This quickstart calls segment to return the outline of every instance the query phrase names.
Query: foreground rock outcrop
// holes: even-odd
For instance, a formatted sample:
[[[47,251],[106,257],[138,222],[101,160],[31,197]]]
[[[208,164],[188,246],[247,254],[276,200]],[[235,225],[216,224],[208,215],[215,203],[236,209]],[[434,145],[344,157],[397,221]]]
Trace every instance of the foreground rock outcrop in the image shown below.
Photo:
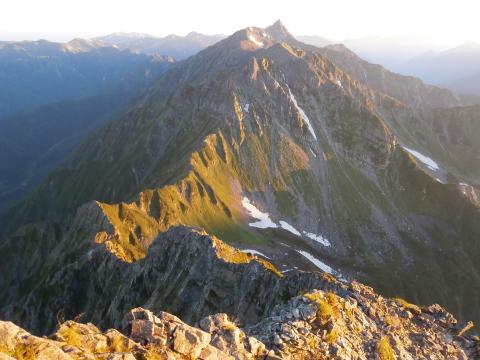
[[[480,338],[469,335],[473,323],[460,323],[440,305],[420,307],[399,299],[384,298],[368,287],[356,282],[340,281],[328,274],[297,271],[282,275],[267,261],[240,251],[198,229],[179,227],[162,234],[152,245],[146,258],[133,264],[121,262],[102,245],[48,279],[49,287],[31,295],[22,306],[19,319],[32,331],[40,333],[51,326],[55,333],[48,338],[36,337],[11,322],[0,322],[0,359],[221,359],[397,359],[475,359],[480,357]],[[65,310],[60,317],[58,308]]]
[[[458,327],[454,318],[437,304],[423,309],[397,299],[384,299],[373,292],[370,288],[357,284],[352,284],[355,296],[342,297],[334,293],[318,290],[294,298],[286,304],[281,304],[257,324],[241,328],[224,313],[209,316],[200,320],[197,328],[187,325],[174,315],[165,312],[153,313],[142,308],[132,309],[124,318],[121,331],[110,329],[103,332],[91,323],[84,324],[73,321],[63,322],[49,339],[34,336],[10,322],[0,322],[0,359],[151,359],[245,360],[250,359],[381,359],[474,359],[480,357],[480,343],[478,337],[467,337],[462,334],[464,327]]]

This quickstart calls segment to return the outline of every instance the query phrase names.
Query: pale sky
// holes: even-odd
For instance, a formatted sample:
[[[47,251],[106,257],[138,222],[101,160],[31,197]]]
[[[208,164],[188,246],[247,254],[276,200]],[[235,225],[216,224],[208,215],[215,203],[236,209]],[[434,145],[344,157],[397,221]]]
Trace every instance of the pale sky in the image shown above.
[[[383,37],[415,37],[435,44],[454,45],[469,41],[480,42],[480,2],[476,0],[287,0],[167,0],[74,0],[0,0],[0,40],[30,40],[42,38],[58,41],[65,41],[75,37],[92,37],[120,31],[149,33],[153,35],[162,36],[172,33],[183,35],[193,30],[208,34],[228,34],[248,26],[267,26],[280,18],[292,33],[298,35],[318,35],[334,40],[375,35]]]

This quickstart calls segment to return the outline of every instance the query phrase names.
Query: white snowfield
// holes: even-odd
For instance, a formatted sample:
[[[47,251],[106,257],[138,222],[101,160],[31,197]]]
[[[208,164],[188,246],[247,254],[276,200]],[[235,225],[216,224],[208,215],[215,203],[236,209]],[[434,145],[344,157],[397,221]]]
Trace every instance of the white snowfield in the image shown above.
[[[252,255],[256,255],[261,256],[265,258],[270,259],[269,257],[262,253],[256,250],[252,249],[244,249],[240,251],[243,251],[241,252],[247,253]]]
[[[434,170],[439,170],[439,165],[432,159],[427,156],[424,155],[417,151],[416,151],[404,146],[401,147],[411,154],[421,162],[426,165],[429,169]]]
[[[310,132],[316,141],[317,138],[313,128],[308,117],[304,111],[298,104],[296,100],[296,99],[288,86],[287,84],[287,86],[289,93],[290,98],[296,108],[299,112],[302,118],[307,125],[308,128]]]
[[[244,105],[244,111],[247,113],[249,113],[249,110],[250,104],[248,103]]]
[[[305,251],[301,250],[295,250],[299,253],[306,258],[321,270],[330,274],[335,275],[336,271],[329,266],[318,259],[309,253]]]
[[[263,31],[262,34],[263,37],[268,38],[270,39],[271,37],[271,35]]]
[[[248,39],[254,43],[258,46],[260,47],[264,47],[264,46],[263,42],[259,41],[254,35],[249,34],[248,37]]]
[[[324,237],[321,235],[317,235],[309,232],[303,231],[303,234],[310,238],[311,239],[318,242],[323,245],[330,248],[331,244],[328,239]]]
[[[284,229],[292,233],[297,236],[301,236],[301,233],[291,225],[284,221],[280,221],[280,226]]]
[[[261,211],[253,205],[247,197],[242,197],[242,203],[243,207],[248,211],[250,216],[258,221],[249,224],[250,226],[258,228],[276,228],[278,227],[270,218],[269,214]]]
[[[271,220],[270,216],[267,212],[263,212],[254,206],[248,198],[244,196],[242,199],[242,205],[248,212],[251,217],[257,220],[257,221],[249,223],[249,226],[262,229],[271,228],[276,228],[280,227],[285,230],[299,237],[302,237],[302,234],[307,237],[327,247],[331,246],[329,240],[321,235],[317,235],[313,233],[305,231],[301,232],[291,225],[284,220],[280,220],[278,225]]]

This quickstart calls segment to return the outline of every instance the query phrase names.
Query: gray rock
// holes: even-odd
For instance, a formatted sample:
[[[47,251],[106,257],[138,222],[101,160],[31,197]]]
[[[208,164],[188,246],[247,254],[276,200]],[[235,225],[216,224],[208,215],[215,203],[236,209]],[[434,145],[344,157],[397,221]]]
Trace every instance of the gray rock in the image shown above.
[[[295,307],[292,311],[292,313],[295,319],[299,319],[300,317],[300,313],[298,309],[296,308]]]
[[[202,331],[185,325],[186,326],[177,326],[173,335],[173,349],[181,354],[195,358],[199,357],[203,350],[210,342],[211,338],[210,334]]]

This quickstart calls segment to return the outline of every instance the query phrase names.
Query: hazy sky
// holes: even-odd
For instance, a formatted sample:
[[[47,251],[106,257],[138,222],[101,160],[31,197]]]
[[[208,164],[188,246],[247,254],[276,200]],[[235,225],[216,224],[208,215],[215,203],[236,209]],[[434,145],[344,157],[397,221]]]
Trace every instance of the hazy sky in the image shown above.
[[[161,36],[173,33],[183,35],[193,30],[209,34],[219,33],[228,34],[247,26],[266,26],[280,18],[293,34],[302,35],[316,34],[334,40],[374,35],[385,37],[411,36],[438,44],[454,45],[469,41],[480,42],[480,2],[476,0],[273,0],[189,0],[131,0],[0,0],[0,40],[13,40],[45,38],[52,40],[68,40],[74,37],[91,37],[119,31],[143,32]]]

